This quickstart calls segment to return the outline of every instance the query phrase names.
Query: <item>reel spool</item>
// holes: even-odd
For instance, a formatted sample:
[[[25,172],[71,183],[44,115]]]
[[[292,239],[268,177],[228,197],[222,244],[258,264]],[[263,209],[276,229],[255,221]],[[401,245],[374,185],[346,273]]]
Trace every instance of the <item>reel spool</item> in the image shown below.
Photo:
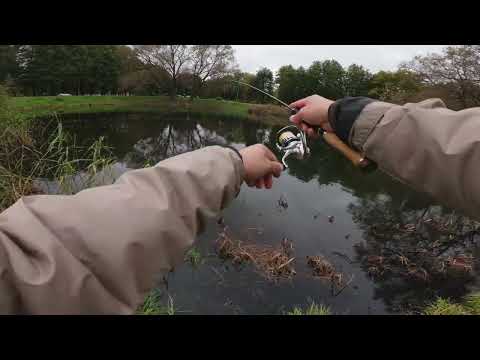
[[[301,160],[305,158],[310,154],[310,150],[307,145],[306,138],[305,134],[300,129],[293,125],[289,125],[281,129],[277,132],[276,139],[276,145],[279,151],[283,154],[282,162],[286,169],[288,167],[285,161],[288,156],[294,155],[296,159]]]

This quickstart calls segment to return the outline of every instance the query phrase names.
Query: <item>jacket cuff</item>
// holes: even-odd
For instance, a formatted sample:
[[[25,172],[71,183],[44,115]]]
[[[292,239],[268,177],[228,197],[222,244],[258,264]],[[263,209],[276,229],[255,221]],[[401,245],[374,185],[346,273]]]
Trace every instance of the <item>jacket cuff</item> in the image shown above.
[[[355,121],[351,129],[349,138],[348,139],[348,143],[356,150],[364,152],[364,145],[369,137],[388,110],[397,105],[379,101],[374,101],[365,106]]]
[[[238,149],[234,148],[233,146],[227,145],[223,145],[224,148],[227,148],[233,150],[238,156],[242,161],[243,163],[243,158],[241,154]]]
[[[237,180],[236,183],[236,192],[235,197],[237,197],[241,189],[241,186],[243,183],[245,175],[245,171],[243,162],[243,158],[239,151],[235,148],[231,146],[226,145],[220,146],[227,151],[230,155],[230,157],[233,161],[234,166]]]
[[[375,100],[365,97],[345,97],[345,98],[338,100],[331,104],[328,110],[328,119],[331,126],[337,136],[345,143],[349,144],[351,130],[355,122],[364,108]]]

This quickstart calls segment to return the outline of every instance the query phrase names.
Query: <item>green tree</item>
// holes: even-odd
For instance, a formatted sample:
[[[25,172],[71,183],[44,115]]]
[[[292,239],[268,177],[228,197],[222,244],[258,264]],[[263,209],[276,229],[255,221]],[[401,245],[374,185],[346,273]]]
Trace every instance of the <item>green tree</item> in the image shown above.
[[[341,65],[336,60],[327,60],[325,61],[315,61],[309,68],[307,72],[308,82],[309,87],[308,88],[310,94],[317,94],[333,100],[339,99],[345,96],[344,84],[345,78],[345,71]]]
[[[239,92],[239,95],[242,100],[243,101],[247,102],[252,101],[257,101],[259,92],[251,88],[245,86],[241,86],[237,88]],[[247,73],[242,73],[241,76],[240,81],[258,87],[256,75],[255,74]]]
[[[265,67],[256,72],[255,78],[252,85],[270,94],[274,93],[273,92],[273,86],[274,84],[272,71]],[[264,103],[271,102],[271,98],[265,95],[260,92],[256,91],[254,94],[253,98],[259,102]]]
[[[412,72],[405,70],[399,70],[394,72],[380,71],[373,76],[370,82],[370,89],[368,93],[369,96],[383,101],[388,101],[396,103],[402,103],[409,97],[418,92],[421,88],[421,84],[419,78]]]
[[[130,46],[121,45],[116,47],[117,56],[119,61],[118,91],[122,93],[144,94],[149,91],[148,89],[150,84],[154,83],[148,80],[149,78],[148,74],[144,67],[144,65],[137,56],[135,52]]]
[[[107,93],[116,91],[120,67],[119,57],[115,46],[111,45],[21,45],[18,54],[19,68],[17,80],[19,84],[25,88],[27,93],[34,95],[55,95],[62,91],[78,95],[89,93]]]
[[[127,74],[139,71],[144,69],[144,65],[137,56],[134,49],[129,46],[124,45],[120,45],[116,47],[117,56],[119,60],[120,70],[121,75]]]
[[[4,82],[8,77],[13,78],[16,76],[17,70],[17,63],[16,58],[18,46],[14,45],[0,45],[0,83]]]
[[[310,81],[309,74],[308,70],[301,66],[297,69],[296,80],[296,85],[294,94],[295,96],[295,100],[303,98],[309,96],[313,94],[311,91],[310,86]]]
[[[19,50],[19,75],[18,77],[22,85],[33,95],[47,95],[47,90],[54,85],[54,76],[59,73],[54,71],[53,52],[53,46],[22,45]]]
[[[278,70],[275,81],[277,85],[277,96],[282,100],[288,103],[290,103],[298,99],[298,95],[299,81],[298,71],[291,65],[286,65],[288,66],[283,66]]]
[[[111,93],[115,93],[117,89],[118,78],[119,78],[121,67],[121,62],[116,47],[109,45],[104,45],[100,46],[89,46],[87,55],[89,60],[87,71],[90,79],[95,79],[95,81],[91,81],[91,85],[90,89],[98,91],[102,94]]]
[[[372,78],[372,74],[361,66],[355,64],[351,64],[348,68],[345,73],[344,86],[345,96],[354,96],[352,97],[361,96],[368,96],[369,84]]]
[[[234,81],[240,81],[249,84],[254,85],[255,79],[255,75],[253,74],[242,72],[238,70],[234,70],[232,73],[216,78],[211,79],[206,81],[203,93],[204,96],[211,98],[221,98],[236,101],[244,102],[253,101],[257,95],[255,90],[243,85],[238,84]]]

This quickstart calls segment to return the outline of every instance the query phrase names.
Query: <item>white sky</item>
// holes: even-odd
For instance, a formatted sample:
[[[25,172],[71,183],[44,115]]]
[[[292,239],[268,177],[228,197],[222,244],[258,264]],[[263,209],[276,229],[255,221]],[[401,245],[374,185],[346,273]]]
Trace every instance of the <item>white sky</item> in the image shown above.
[[[363,66],[373,72],[381,70],[395,70],[400,62],[410,60],[416,55],[422,55],[433,52],[439,52],[446,46],[442,45],[233,45],[235,52],[235,56],[241,70],[244,71],[254,73],[262,67],[267,67],[275,73],[281,66],[290,64],[295,67],[303,66],[308,67],[314,60],[320,60],[335,59],[344,67],[348,66],[353,63]]]

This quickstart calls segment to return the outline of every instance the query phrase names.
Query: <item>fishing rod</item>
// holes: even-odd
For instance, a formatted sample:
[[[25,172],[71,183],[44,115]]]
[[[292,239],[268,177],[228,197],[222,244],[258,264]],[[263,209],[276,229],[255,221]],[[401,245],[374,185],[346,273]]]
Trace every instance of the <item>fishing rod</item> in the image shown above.
[[[275,100],[281,104],[286,107],[292,112],[296,113],[297,111],[296,109],[291,107],[287,104],[281,100],[270,94],[250,84],[243,82],[235,80],[232,80],[232,81],[249,87],[266,95]]]
[[[288,167],[285,161],[288,156],[293,155],[300,160],[304,159],[310,155],[310,150],[307,145],[305,133],[295,125],[290,125],[281,129],[277,132],[276,141],[277,148],[283,153],[282,162],[286,168]],[[369,165],[369,160],[348,146],[332,132],[326,132],[320,127],[305,123],[319,133],[328,144],[339,151],[357,167],[364,168]],[[233,80],[231,81],[251,88],[269,97],[290,110],[291,115],[294,115],[298,113],[299,109],[290,106],[281,100],[270,94],[250,84],[241,81]]]

